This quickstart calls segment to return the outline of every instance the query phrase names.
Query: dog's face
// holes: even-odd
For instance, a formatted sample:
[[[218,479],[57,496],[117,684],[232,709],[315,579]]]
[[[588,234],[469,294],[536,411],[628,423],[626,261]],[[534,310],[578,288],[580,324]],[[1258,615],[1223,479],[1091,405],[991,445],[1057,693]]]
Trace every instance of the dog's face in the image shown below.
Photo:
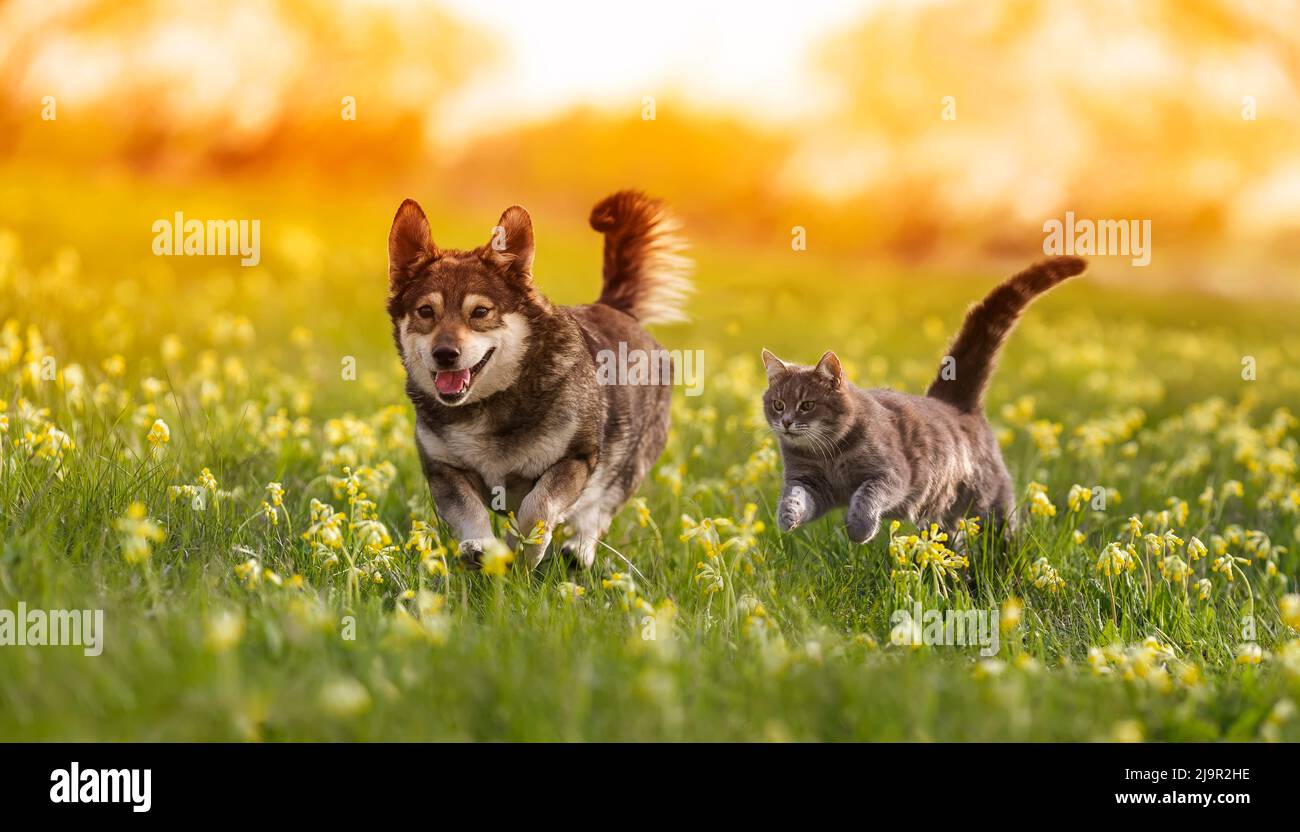
[[[515,205],[503,214],[488,244],[470,251],[439,250],[431,240],[427,219],[417,203],[407,199],[398,210],[389,237],[390,286],[388,304],[396,341],[409,378],[415,385],[447,406],[458,406],[483,399],[516,383],[531,334],[530,320],[543,301],[532,288],[533,234],[528,213]]]
[[[768,424],[781,441],[818,451],[828,451],[830,444],[845,431],[847,406],[842,367],[834,352],[827,352],[815,367],[802,367],[785,363],[765,349],[762,354],[769,385],[763,396],[764,412]]]

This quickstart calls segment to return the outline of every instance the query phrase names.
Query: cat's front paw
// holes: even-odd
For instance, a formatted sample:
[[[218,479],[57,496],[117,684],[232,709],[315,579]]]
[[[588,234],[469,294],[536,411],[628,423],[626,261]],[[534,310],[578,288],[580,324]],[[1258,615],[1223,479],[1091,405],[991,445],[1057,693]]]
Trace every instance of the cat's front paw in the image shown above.
[[[850,511],[846,521],[846,529],[850,538],[854,543],[863,544],[867,543],[878,533],[881,523],[881,518],[879,514],[857,513]]]
[[[777,521],[780,530],[787,532],[800,525],[809,512],[810,506],[810,498],[805,489],[796,485],[791,489],[789,494],[782,498],[778,504]]]

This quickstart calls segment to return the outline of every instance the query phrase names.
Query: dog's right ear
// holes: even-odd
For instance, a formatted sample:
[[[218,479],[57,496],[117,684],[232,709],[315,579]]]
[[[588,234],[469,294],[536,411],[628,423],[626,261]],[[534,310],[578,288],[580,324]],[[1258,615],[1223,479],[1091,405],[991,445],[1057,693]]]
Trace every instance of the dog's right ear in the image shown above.
[[[393,220],[388,242],[390,287],[395,288],[404,279],[410,276],[412,268],[421,261],[436,256],[437,250],[431,239],[430,228],[426,217],[418,203],[411,199],[406,199],[401,204]]]

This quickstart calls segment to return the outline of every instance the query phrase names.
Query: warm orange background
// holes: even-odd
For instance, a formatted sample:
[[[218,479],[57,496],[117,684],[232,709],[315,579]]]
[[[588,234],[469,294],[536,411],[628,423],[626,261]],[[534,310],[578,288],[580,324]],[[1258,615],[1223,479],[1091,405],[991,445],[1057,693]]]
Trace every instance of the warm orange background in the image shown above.
[[[786,248],[794,224],[810,228],[810,247],[841,257],[945,261],[1022,260],[1040,250],[1043,221],[1073,209],[1079,217],[1150,219],[1156,255],[1140,279],[1227,291],[1292,290],[1300,279],[1300,6],[1293,2],[1059,1],[865,3],[729,4],[437,3],[355,0],[330,4],[261,0],[186,5],[158,0],[11,0],[0,7],[0,162],[6,215],[13,222],[45,178],[88,183],[138,180],[295,188],[328,196],[409,194],[489,214],[512,202],[580,215],[600,194],[632,185],[666,196],[688,217],[695,239],[718,245]],[[356,121],[341,118],[345,95],[356,99]],[[46,95],[55,100],[57,119],[41,119]],[[945,95],[954,99],[956,120],[943,119]],[[654,98],[655,119],[642,119],[647,96]]]

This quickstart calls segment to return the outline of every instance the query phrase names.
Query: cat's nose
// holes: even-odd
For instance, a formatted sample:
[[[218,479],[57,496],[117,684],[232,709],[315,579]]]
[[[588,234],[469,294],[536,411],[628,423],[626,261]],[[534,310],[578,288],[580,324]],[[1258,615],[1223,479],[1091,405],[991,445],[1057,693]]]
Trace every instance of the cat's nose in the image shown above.
[[[793,417],[783,417],[781,421],[783,428],[788,432],[790,428],[793,423]]]

